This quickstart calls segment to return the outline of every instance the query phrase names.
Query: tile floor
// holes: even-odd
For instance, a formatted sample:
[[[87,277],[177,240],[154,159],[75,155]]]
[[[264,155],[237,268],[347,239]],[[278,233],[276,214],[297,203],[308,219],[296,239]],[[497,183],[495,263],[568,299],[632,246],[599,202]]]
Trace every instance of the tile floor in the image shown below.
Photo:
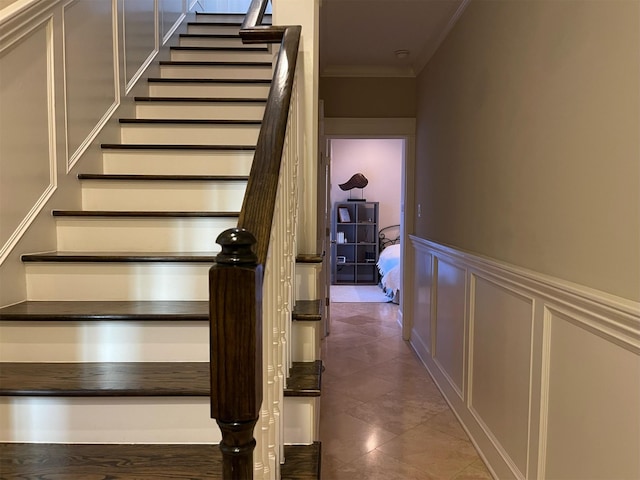
[[[323,374],[320,428],[323,455],[322,480],[430,480],[434,479],[477,480],[491,479],[491,476],[465,433],[426,371],[407,343],[402,340],[397,318],[398,306],[390,303],[331,303],[331,334],[323,341],[322,356],[326,369]]]

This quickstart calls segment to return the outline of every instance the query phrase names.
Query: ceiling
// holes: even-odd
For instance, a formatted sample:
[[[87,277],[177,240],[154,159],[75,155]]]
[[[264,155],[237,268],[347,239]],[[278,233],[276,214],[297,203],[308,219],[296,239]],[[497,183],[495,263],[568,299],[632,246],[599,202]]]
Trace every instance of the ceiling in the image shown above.
[[[469,0],[321,0],[320,15],[320,76],[416,76],[427,63],[466,6]],[[409,50],[406,58],[398,58],[395,52],[401,50]]]

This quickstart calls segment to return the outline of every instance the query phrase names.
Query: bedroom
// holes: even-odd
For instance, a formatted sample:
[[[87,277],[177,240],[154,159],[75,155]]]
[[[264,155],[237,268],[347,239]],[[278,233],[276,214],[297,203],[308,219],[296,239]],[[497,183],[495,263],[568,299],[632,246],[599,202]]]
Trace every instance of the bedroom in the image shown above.
[[[358,291],[378,284],[386,289],[387,300],[399,303],[400,275],[399,271],[400,257],[400,247],[391,243],[399,243],[401,218],[402,188],[402,174],[405,152],[405,140],[401,138],[330,138],[328,149],[331,159],[331,184],[330,195],[332,226],[332,286],[350,285]],[[349,222],[358,222],[358,228],[363,238],[357,239],[358,244],[351,248],[344,245],[344,233],[338,235],[338,230],[346,230],[349,237],[350,228],[340,221],[337,208],[338,204],[345,204],[353,218],[356,211],[367,212],[366,219],[349,218]],[[365,187],[343,190],[339,185],[347,183],[355,173],[363,173],[367,183]],[[359,249],[367,249],[367,264],[356,266],[345,265],[345,251],[351,257],[350,251],[359,256],[365,255]],[[366,242],[376,242],[371,248],[360,245],[366,235]],[[373,219],[374,226],[362,226],[361,223],[371,223]],[[372,258],[375,249],[375,263]],[[365,199],[366,203],[357,201]]]

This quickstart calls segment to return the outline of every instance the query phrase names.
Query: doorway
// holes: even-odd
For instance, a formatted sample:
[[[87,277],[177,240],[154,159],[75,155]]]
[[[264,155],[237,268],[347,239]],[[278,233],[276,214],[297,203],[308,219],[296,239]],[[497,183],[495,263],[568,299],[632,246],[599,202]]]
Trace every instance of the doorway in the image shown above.
[[[400,138],[330,138],[328,148],[331,161],[330,192],[332,243],[331,261],[332,285],[345,284],[377,284],[379,279],[376,265],[379,248],[377,242],[380,230],[401,224],[402,178],[402,167],[404,162],[405,140]],[[361,223],[351,226],[341,224],[337,214],[341,209],[345,211],[368,212],[367,218],[359,219]],[[343,189],[340,185],[351,179],[355,174],[368,183],[364,188]],[[350,234],[357,233],[357,238],[347,238],[345,243],[344,233]],[[366,261],[362,257],[365,253],[367,263],[351,263]],[[399,226],[394,233],[399,234]],[[374,245],[361,243],[365,241]]]
[[[408,172],[414,171],[415,159],[415,119],[409,118],[386,119],[382,118],[322,118],[323,134],[325,139],[324,146],[328,158],[333,152],[333,145],[334,141],[351,140],[398,140],[402,142],[402,158],[400,162],[400,179],[398,193],[400,200],[399,213],[400,235],[401,243],[402,283],[408,283],[403,280],[412,278],[413,272],[413,265],[407,261],[404,245],[407,245],[408,234],[413,231],[415,210],[413,206],[414,192],[414,185]],[[409,338],[411,326],[403,321],[404,300],[401,294],[398,319],[402,326],[404,339]],[[330,197],[333,188],[348,179],[336,178],[327,189]],[[373,195],[377,195],[369,185],[364,189],[363,194],[367,200]],[[333,159],[327,158],[329,178],[334,178],[333,170],[336,166],[332,165]],[[330,285],[327,285],[327,293],[330,294]],[[378,182],[383,185],[384,180]],[[370,182],[371,187],[375,186]],[[384,217],[381,223],[385,221]]]

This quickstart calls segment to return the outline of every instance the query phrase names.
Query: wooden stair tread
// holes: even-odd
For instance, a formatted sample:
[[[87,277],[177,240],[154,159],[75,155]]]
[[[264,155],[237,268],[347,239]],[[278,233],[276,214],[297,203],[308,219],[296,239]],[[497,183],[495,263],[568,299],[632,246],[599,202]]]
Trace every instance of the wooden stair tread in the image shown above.
[[[203,252],[58,252],[54,252],[49,252],[29,254],[24,254],[21,258],[23,262],[74,262],[78,263],[85,262],[119,263],[126,262],[143,262],[208,263],[213,264],[217,255]]]
[[[322,318],[322,303],[320,299],[314,300],[296,300],[292,315],[292,320],[303,321],[320,321]]]
[[[123,118],[119,119],[119,124],[153,124],[164,125],[168,124],[185,125],[261,125],[262,121],[260,120],[222,120],[200,119],[158,119]]]
[[[255,145],[205,145],[183,144],[122,144],[105,143],[101,144],[101,149],[128,150],[149,150],[154,151],[161,150],[198,151],[255,151]]]
[[[0,396],[70,396],[77,397],[100,396],[210,396],[210,375],[209,362],[76,362],[72,363],[18,362],[0,362]],[[289,374],[288,385],[284,392],[284,396],[307,397],[316,397],[321,395],[322,361],[313,362],[294,362]]]
[[[213,480],[222,478],[222,456],[218,445],[210,444],[48,444],[0,443],[0,470],[4,478],[38,479],[81,478],[108,478],[112,480],[164,480]],[[321,443],[315,442],[311,445],[285,445],[284,450],[285,463],[281,467],[281,480],[320,480]]]
[[[141,102],[180,103],[255,103],[266,104],[266,99],[262,98],[239,98],[217,97],[170,97],[148,96],[137,96],[133,99],[137,102]]]
[[[296,263],[312,263],[316,264],[318,263],[322,263],[323,259],[323,254],[315,253],[308,253],[306,254],[298,254],[296,257]]]
[[[240,212],[216,212],[194,211],[107,211],[75,210],[53,210],[51,215],[59,217],[95,217],[116,218],[120,217],[133,218],[237,218]]]
[[[6,307],[0,309],[0,321],[55,321],[102,320],[119,321],[138,320],[171,321],[184,320],[193,321],[208,320],[209,310],[209,301],[26,301]]]
[[[76,176],[80,180],[129,180],[152,181],[233,181],[247,181],[250,176],[244,175],[174,175],[152,174],[114,174],[92,173],[81,173]]]
[[[103,396],[210,396],[209,362],[114,362],[50,363],[8,362],[0,364],[0,396],[71,396],[76,397]]]
[[[272,79],[218,79],[196,78],[164,78],[154,77],[147,80],[150,83],[163,83],[190,84],[188,83],[197,84],[261,84],[270,84]]]
[[[187,25],[190,26],[225,26],[240,27],[242,24],[242,22],[230,22],[210,21],[206,21],[202,21],[194,22],[188,22]],[[197,15],[205,15],[201,12],[197,12]]]
[[[246,61],[189,61],[185,60],[179,61],[165,60],[158,63],[162,66],[205,66],[238,67],[259,67],[272,68],[272,62]]]
[[[223,47],[195,46],[174,46],[169,48],[173,51],[214,51],[218,52],[222,51],[226,51],[239,53],[244,52],[269,52],[269,46],[259,47],[246,47],[240,46],[236,47],[230,46]]]
[[[239,39],[241,38],[239,34],[231,34],[209,33],[183,33],[179,35],[179,38],[210,38],[233,39]]]
[[[212,12],[196,12],[196,17],[199,18],[213,17],[220,18],[228,18],[238,16],[244,17],[246,14],[246,12],[224,12],[220,13]],[[265,20],[271,20],[273,14],[269,13],[265,13],[263,17],[263,24],[265,24]]]
[[[321,381],[323,366],[321,359],[313,362],[294,362],[289,374],[287,381],[287,386],[284,390],[284,396],[307,397],[317,397],[321,395]]]

